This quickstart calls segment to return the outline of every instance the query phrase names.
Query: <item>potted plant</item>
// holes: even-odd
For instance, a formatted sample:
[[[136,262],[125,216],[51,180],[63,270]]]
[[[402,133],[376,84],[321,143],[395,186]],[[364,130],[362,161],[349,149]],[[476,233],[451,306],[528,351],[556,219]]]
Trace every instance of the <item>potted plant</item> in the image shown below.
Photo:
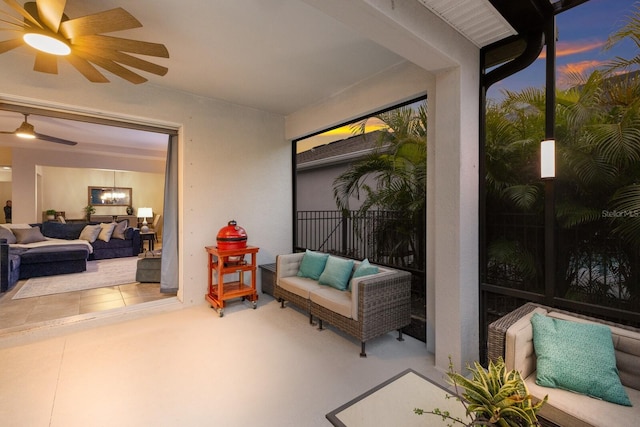
[[[495,363],[491,361],[486,371],[479,363],[475,362],[475,368],[467,367],[473,376],[468,378],[454,371],[451,360],[447,374],[450,383],[455,387],[455,396],[465,408],[470,422],[453,417],[448,412],[437,409],[429,411],[417,408],[413,411],[418,415],[429,414],[440,416],[444,420],[467,427],[476,426],[521,427],[536,426],[540,425],[536,415],[540,408],[547,402],[548,395],[541,401],[534,404],[526,386],[519,372],[515,370],[507,372],[503,359],[499,358]],[[460,387],[465,390],[460,394],[459,388]]]
[[[90,218],[93,213],[95,213],[96,210],[94,206],[90,204],[86,206],[85,206],[84,210],[85,212],[87,221],[90,221]]]
[[[57,212],[55,209],[49,209],[45,211],[46,219],[49,220],[54,220]]]

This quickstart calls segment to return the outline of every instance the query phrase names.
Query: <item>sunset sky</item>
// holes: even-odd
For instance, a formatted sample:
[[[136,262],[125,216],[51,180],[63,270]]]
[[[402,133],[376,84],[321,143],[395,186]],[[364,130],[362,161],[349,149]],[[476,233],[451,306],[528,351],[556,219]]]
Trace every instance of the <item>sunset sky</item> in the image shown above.
[[[568,75],[572,73],[588,74],[614,57],[619,56],[628,59],[638,55],[638,49],[633,43],[626,41],[609,50],[604,49],[608,36],[623,26],[634,7],[640,7],[640,0],[592,0],[557,16],[558,40],[556,48],[557,88],[565,88],[572,85]],[[526,69],[491,86],[487,94],[487,98],[499,100],[502,96],[501,90],[517,91],[529,87],[543,88],[545,75],[545,50],[543,49],[541,56]],[[298,152],[304,151],[313,147],[352,136],[350,128],[345,126],[299,142],[297,148]]]
[[[556,48],[557,88],[565,88],[571,85],[571,81],[568,77],[568,73],[576,72],[586,74],[601,66],[607,61],[617,56],[625,58],[632,58],[638,54],[638,49],[634,44],[627,41],[609,50],[603,50],[610,34],[622,27],[635,5],[640,7],[640,3],[636,0],[591,0],[586,3],[561,14],[557,16],[558,39]],[[544,88],[545,65],[543,48],[542,56],[526,69],[504,80],[493,85],[488,92],[488,98],[497,99],[501,97],[501,89],[518,90],[528,87]]]

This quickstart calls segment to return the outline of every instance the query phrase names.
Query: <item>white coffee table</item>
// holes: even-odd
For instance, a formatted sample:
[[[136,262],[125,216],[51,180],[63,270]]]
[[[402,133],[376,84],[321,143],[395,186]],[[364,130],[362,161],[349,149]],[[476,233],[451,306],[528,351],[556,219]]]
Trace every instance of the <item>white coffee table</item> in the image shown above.
[[[418,408],[429,411],[437,408],[442,411],[448,411],[453,416],[467,421],[464,407],[455,397],[447,398],[451,393],[410,368],[359,396],[326,415],[327,419],[336,427],[352,427],[401,426],[405,427],[444,426],[452,423],[444,421],[439,416],[430,414],[416,415],[413,409]]]

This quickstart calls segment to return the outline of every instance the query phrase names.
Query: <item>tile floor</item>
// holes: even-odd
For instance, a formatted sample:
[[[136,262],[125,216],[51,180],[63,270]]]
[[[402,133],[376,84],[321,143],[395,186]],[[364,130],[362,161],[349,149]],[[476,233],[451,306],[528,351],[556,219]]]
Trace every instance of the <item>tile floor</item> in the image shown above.
[[[0,297],[0,329],[18,326],[82,314],[112,309],[175,296],[174,294],[164,294],[160,292],[158,283],[137,283],[50,295],[15,300],[11,299],[15,293],[25,281],[20,281],[12,290]]]
[[[13,300],[15,294],[27,280],[21,280],[9,291],[0,295],[0,330],[11,328],[83,314],[113,309],[176,296],[174,294],[167,294],[161,293],[159,283],[134,283],[73,292]]]

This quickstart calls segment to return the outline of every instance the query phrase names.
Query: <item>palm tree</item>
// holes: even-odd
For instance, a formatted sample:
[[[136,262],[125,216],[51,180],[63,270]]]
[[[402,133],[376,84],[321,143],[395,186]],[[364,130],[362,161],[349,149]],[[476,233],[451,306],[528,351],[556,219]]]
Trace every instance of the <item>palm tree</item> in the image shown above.
[[[349,197],[361,197],[365,199],[356,214],[361,217],[372,211],[392,212],[394,215],[386,215],[384,220],[377,223],[374,237],[378,251],[392,258],[399,265],[403,265],[406,253],[413,254],[413,267],[423,270],[425,261],[426,183],[426,143],[427,115],[426,104],[422,103],[416,110],[407,106],[382,113],[357,123],[352,129],[355,134],[363,134],[369,121],[374,118],[385,124],[386,128],[380,132],[375,150],[360,161],[353,164],[349,169],[334,180],[334,196],[338,208],[345,213],[349,212]],[[374,185],[366,184],[373,181]]]

